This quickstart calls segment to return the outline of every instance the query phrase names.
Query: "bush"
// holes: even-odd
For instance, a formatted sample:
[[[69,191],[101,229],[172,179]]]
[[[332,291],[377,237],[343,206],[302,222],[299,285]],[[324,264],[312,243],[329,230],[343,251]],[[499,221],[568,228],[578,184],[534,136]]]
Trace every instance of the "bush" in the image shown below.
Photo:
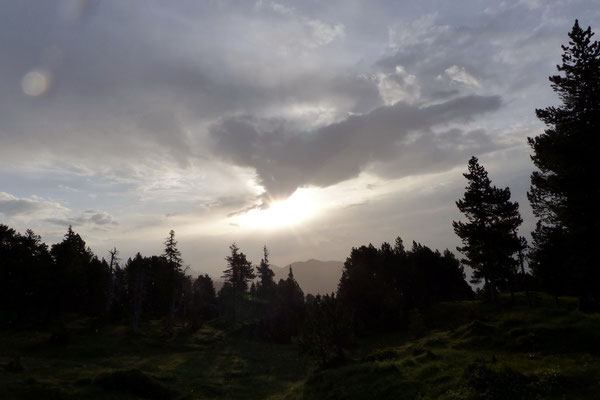
[[[528,386],[531,382],[530,378],[511,369],[507,368],[501,371],[496,371],[488,367],[483,359],[479,359],[474,363],[470,364],[467,368],[466,375],[468,385],[474,389],[480,396],[480,398],[492,400],[511,399],[517,399],[527,397],[531,394]]]
[[[508,399],[524,399],[537,398],[541,395],[546,395],[555,393],[562,387],[565,382],[560,375],[558,368],[553,368],[537,371],[532,376],[528,376],[508,368],[498,371],[488,367],[483,359],[478,359],[476,362],[469,365],[465,373],[468,386],[472,388],[478,394],[477,398],[493,400]]]
[[[313,302],[309,306],[302,336],[300,341],[303,352],[313,356],[321,367],[333,367],[344,363],[347,357],[346,350],[352,340],[351,333],[351,324],[340,305],[339,301],[335,297],[326,295],[326,296],[317,296]]]

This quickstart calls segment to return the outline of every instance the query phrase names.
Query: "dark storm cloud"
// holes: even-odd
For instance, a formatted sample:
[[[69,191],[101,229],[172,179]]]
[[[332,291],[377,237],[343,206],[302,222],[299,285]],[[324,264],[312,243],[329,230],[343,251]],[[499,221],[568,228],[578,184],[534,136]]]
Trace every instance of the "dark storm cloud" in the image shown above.
[[[394,164],[400,166],[393,174],[397,177],[425,172],[445,167],[456,161],[457,156],[469,150],[493,147],[490,138],[480,131],[466,132],[459,129],[448,130],[444,133],[437,133],[432,130],[452,123],[467,122],[481,114],[498,110],[502,100],[496,96],[465,96],[434,105],[420,106],[403,103],[380,107],[365,115],[354,115],[341,122],[329,125],[312,132],[298,133],[264,130],[260,121],[252,118],[227,118],[214,125],[211,130],[215,154],[224,157],[237,165],[255,168],[261,183],[266,189],[268,195],[277,198],[289,195],[298,187],[312,185],[324,187],[355,177],[367,167],[395,160]]]

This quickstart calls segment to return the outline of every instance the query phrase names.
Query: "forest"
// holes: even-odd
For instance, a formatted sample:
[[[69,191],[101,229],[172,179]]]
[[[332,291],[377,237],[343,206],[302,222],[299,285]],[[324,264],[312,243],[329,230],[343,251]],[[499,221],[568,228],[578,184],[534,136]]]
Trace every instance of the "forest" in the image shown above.
[[[533,163],[528,198],[537,222],[529,243],[519,229],[523,220],[509,188],[496,187],[476,156],[466,160],[466,191],[455,203],[463,218],[451,224],[462,245],[455,250],[438,251],[415,241],[409,244],[399,237],[378,245],[368,244],[350,249],[335,293],[304,294],[290,266],[287,279],[275,280],[266,245],[260,262],[252,262],[235,242],[224,252],[225,268],[218,282],[206,274],[190,275],[173,230],[165,234],[163,253],[122,259],[116,246],[104,257],[93,253],[82,237],[69,226],[62,241],[48,246],[32,229],[21,233],[0,223],[0,398],[8,399],[148,398],[153,399],[256,398],[285,399],[524,399],[597,398],[600,384],[600,270],[595,247],[600,241],[600,167],[596,156],[600,148],[600,43],[593,40],[592,28],[583,29],[575,21],[556,74],[549,79],[561,105],[534,110],[547,129],[538,136],[528,138]]]

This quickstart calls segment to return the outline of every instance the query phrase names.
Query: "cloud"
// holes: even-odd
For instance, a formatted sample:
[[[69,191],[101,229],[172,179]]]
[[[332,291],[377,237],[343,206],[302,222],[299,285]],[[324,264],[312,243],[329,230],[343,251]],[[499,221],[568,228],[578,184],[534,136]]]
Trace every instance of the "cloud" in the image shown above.
[[[107,212],[93,209],[88,209],[76,215],[73,211],[57,202],[45,199],[35,196],[28,198],[20,198],[5,192],[0,192],[0,213],[10,220],[15,219],[32,221],[41,220],[51,224],[64,226],[73,225],[79,226],[83,225],[98,226],[113,226],[118,224],[114,217]]]
[[[59,204],[59,203],[47,200],[34,196],[30,198],[20,198],[5,192],[0,192],[0,213],[7,217],[24,216],[36,216],[58,212],[64,212],[68,210]]]
[[[279,3],[280,2],[265,0],[259,0],[256,4],[256,8],[261,9],[268,9],[287,18],[289,21],[298,23],[304,28],[303,32],[299,32],[288,42],[291,47],[300,46],[308,49],[312,49],[327,45],[336,39],[344,37],[345,32],[345,28],[343,24],[328,24],[316,18],[311,18],[298,11],[296,8]]]
[[[509,146],[526,147],[525,137],[540,131],[533,110],[555,100],[546,77],[554,72],[566,35],[577,15],[584,26],[600,19],[600,9],[584,2],[510,0],[491,5],[471,0],[457,4],[437,1],[408,6],[401,2],[314,1],[266,0],[259,2],[169,2],[149,0],[143,3],[66,0],[0,2],[0,53],[6,55],[0,65],[0,188],[17,196],[2,197],[2,217],[23,225],[38,222],[38,228],[56,231],[70,223],[103,237],[130,239],[151,248],[156,232],[183,224],[193,225],[189,232],[229,232],[218,225],[229,213],[256,205],[262,184],[270,196],[283,197],[303,186],[358,185],[378,174],[378,186],[363,197],[370,202],[359,209],[381,206],[375,201],[381,188],[393,186],[389,179],[415,174],[414,180],[426,180],[424,174],[463,164],[469,157]],[[366,213],[363,219],[343,217],[346,239],[328,232],[324,236],[349,249],[351,232],[373,232]],[[401,193],[395,192],[382,219],[387,219]],[[422,209],[429,207],[422,194],[411,204]],[[133,236],[128,229],[142,225],[144,230]],[[529,174],[531,166],[527,157],[522,168]]]
[[[58,218],[47,218],[45,221],[52,224],[65,226],[72,225],[74,226],[89,225],[103,226],[118,225],[118,223],[108,212],[89,209],[74,217]]]
[[[409,74],[401,65],[397,65],[394,71],[389,73],[380,72],[373,77],[377,82],[379,91],[386,105],[391,105],[399,101],[412,102],[419,100],[420,96],[420,87],[418,83],[417,78],[414,74]]]
[[[501,107],[501,99],[496,96],[465,96],[434,105],[420,106],[399,102],[394,105],[380,107],[364,115],[353,115],[341,122],[325,126],[312,132],[298,133],[283,132],[264,129],[264,121],[249,117],[226,118],[212,126],[211,133],[215,155],[241,166],[254,168],[267,195],[276,198],[288,196],[300,187],[307,186],[325,187],[357,176],[368,167],[378,164],[385,164],[395,160],[411,160],[393,174],[397,177],[431,171],[431,164],[439,168],[445,165],[435,158],[442,154],[463,154],[466,147],[471,149],[490,145],[490,139],[482,131],[465,132],[460,129],[454,129],[441,133],[434,131],[454,123],[465,123],[482,114],[497,110]],[[442,157],[442,159],[455,161],[455,157]],[[419,157],[413,156],[417,152]]]
[[[449,79],[450,81],[478,88],[481,86],[480,82],[473,76],[466,71],[464,67],[460,67],[456,65],[452,65],[452,66],[445,69],[443,75],[438,75],[438,79]]]
[[[304,125],[327,124],[344,118],[348,112],[366,112],[382,103],[376,84],[351,72],[328,69],[321,61],[334,60],[335,54],[323,48],[344,36],[343,24],[323,20],[298,9],[266,1],[258,13],[251,7],[241,6],[224,13],[221,6],[150,3],[145,8],[134,8],[126,3],[96,3],[77,18],[62,18],[65,1],[49,1],[35,5],[25,2],[0,4],[0,52],[12,55],[9,62],[0,64],[0,135],[3,145],[0,149],[0,167],[37,163],[80,163],[94,170],[125,164],[153,168],[157,165],[183,168],[203,163],[205,128],[210,122],[227,115],[249,114],[268,118],[277,116]],[[292,44],[299,41],[303,50],[301,56]],[[276,52],[280,48],[289,48],[288,54]],[[80,15],[79,11],[69,11],[68,15]],[[26,28],[35,24],[36,30]]]

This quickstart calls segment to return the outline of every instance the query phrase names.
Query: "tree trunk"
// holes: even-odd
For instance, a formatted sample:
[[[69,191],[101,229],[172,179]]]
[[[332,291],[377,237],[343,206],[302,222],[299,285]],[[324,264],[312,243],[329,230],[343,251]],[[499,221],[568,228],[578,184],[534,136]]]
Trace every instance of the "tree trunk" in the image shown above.
[[[113,269],[114,263],[116,259],[116,255],[118,254],[116,247],[114,249],[109,251],[109,253],[111,256],[109,267],[109,277],[108,290],[106,308],[105,312],[107,316],[110,316],[112,306],[114,299],[114,282]]]
[[[524,257],[523,250],[519,248],[519,259],[521,270],[521,272],[523,276],[528,305],[531,309],[533,306],[531,296],[529,288],[529,284],[526,273],[525,274],[524,263]],[[523,241],[526,239],[522,239]],[[526,243],[525,241],[525,245],[526,247]]]

